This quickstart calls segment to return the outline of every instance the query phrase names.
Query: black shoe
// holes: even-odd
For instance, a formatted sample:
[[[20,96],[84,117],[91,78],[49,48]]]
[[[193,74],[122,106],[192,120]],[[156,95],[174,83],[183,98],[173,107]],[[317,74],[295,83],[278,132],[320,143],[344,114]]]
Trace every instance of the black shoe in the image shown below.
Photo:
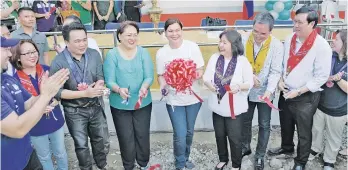
[[[292,170],[305,170],[305,166],[299,165],[297,165],[295,164]]]
[[[294,153],[294,149],[290,150],[286,150],[281,148],[282,147],[277,148],[268,150],[267,154],[270,156],[275,156],[283,154],[289,155]]]
[[[242,153],[242,157],[246,156],[251,154],[253,152],[250,150],[248,150]]]
[[[263,170],[264,168],[264,160],[259,158],[260,159],[256,159],[255,164],[255,168],[253,169],[258,170]]]
[[[217,167],[221,162],[220,162],[216,165],[215,170],[222,170],[227,166],[228,162],[226,162],[222,165],[224,166],[219,167],[221,168]]]

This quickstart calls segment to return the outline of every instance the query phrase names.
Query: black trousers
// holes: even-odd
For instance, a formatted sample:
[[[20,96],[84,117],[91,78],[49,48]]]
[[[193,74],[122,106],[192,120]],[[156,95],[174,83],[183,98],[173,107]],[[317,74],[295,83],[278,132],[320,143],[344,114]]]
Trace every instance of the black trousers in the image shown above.
[[[100,169],[104,168],[107,164],[107,155],[109,151],[109,135],[108,128],[103,108],[100,106],[94,106],[96,107],[78,108],[68,107],[64,107],[64,111],[67,125],[69,131],[74,141],[75,151],[79,162],[79,166],[81,170],[92,170],[92,165],[93,163],[88,144],[88,136],[90,139],[93,156],[95,162],[98,168]]]
[[[134,167],[135,159],[141,167],[146,167],[149,161],[150,153],[150,125],[152,106],[152,102],[150,104],[144,107],[137,110],[123,110],[111,107],[111,111],[116,131],[119,143],[123,165],[125,170],[132,170]]]
[[[213,124],[215,132],[215,136],[217,145],[217,149],[219,157],[220,162],[228,162],[229,160],[228,150],[227,145],[227,138],[228,138],[230,146],[232,165],[233,168],[239,168],[241,167],[242,159],[242,135],[243,119],[242,115],[237,115],[235,120],[230,117],[223,117],[213,112]]]
[[[43,170],[43,168],[38,158],[36,151],[34,150],[31,155],[28,163],[24,169],[25,170]],[[4,154],[3,156],[5,156]]]
[[[310,93],[312,92],[307,92],[298,97],[291,99],[284,100],[283,93],[280,93],[279,103],[278,105],[281,110],[279,113],[281,129],[281,135],[282,139],[281,143],[281,147],[286,150],[294,150],[294,145],[293,138],[294,136],[295,126],[296,124],[298,136],[297,156],[294,160],[296,164],[304,165],[307,163],[310,152],[312,140],[312,135],[313,115],[315,114],[320,98],[320,92]]]

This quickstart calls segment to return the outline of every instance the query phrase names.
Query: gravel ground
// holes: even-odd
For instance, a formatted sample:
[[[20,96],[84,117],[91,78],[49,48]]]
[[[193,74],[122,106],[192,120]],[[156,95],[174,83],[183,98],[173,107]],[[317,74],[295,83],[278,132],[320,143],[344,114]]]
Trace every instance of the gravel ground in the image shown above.
[[[195,132],[194,141],[191,153],[191,160],[195,163],[196,167],[192,170],[212,170],[218,162],[218,160],[215,142],[214,132]],[[161,164],[163,170],[173,170],[174,166],[173,161],[174,161],[172,139],[172,133],[153,133],[151,136],[151,151],[150,164]],[[108,156],[108,170],[122,170],[122,163],[119,148],[117,137],[113,134],[111,134],[110,142],[110,152]],[[290,170],[294,163],[291,157],[280,156],[271,158],[267,157],[265,164],[265,170]],[[78,170],[78,162],[74,150],[73,142],[71,137],[67,134],[66,140],[66,144],[69,160],[69,169],[74,170]],[[268,147],[271,148],[280,146],[280,127],[275,125],[272,129]],[[323,169],[323,164],[322,157],[319,157],[307,164],[306,169],[309,170],[318,170]],[[336,170],[347,170],[347,156],[338,155],[335,167]],[[243,158],[242,166],[242,170],[253,170],[253,154]],[[252,150],[255,151],[257,139],[257,127],[253,127]],[[347,148],[347,128],[345,128],[343,148]],[[229,163],[226,169],[231,169],[231,163]],[[297,142],[297,137],[295,134],[295,145]]]

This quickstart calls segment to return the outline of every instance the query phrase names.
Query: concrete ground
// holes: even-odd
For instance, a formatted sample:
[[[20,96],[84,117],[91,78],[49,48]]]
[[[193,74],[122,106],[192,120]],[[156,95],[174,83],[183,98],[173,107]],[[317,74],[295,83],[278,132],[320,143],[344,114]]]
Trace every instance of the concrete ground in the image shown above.
[[[218,162],[218,158],[216,148],[214,132],[204,132],[195,132],[191,155],[191,160],[195,163],[196,167],[192,170],[212,170]],[[174,166],[173,161],[174,161],[172,139],[172,133],[151,133],[151,151],[150,164],[161,164],[163,170],[173,170]],[[122,162],[117,138],[113,132],[110,141],[110,152],[107,159],[108,165],[108,170],[122,170]],[[275,158],[266,157],[265,170],[290,170],[294,163],[292,158],[283,156]],[[67,134],[66,141],[66,147],[68,152],[69,162],[69,169],[74,170],[78,170],[78,162],[74,150],[73,142],[71,137]],[[269,141],[268,148],[271,148],[280,146],[280,130],[279,126],[272,126],[271,136]],[[318,170],[323,169],[323,164],[322,157],[319,157],[307,164],[306,169],[309,170]],[[339,155],[337,158],[337,162],[335,165],[336,170],[347,170],[347,157]],[[253,154],[243,158],[242,170],[253,170]],[[255,151],[257,139],[257,127],[253,127],[252,150]],[[227,169],[231,169],[231,163],[229,163]],[[295,145],[297,142],[297,138],[295,138]]]

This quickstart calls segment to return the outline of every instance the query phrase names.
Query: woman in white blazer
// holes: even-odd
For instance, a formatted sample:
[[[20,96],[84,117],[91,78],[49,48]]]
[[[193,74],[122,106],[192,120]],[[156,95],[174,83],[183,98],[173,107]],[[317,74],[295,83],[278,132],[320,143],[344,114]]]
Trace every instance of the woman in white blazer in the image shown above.
[[[247,99],[249,91],[253,86],[253,77],[252,68],[246,57],[243,56],[244,52],[241,36],[236,30],[226,30],[220,34],[219,53],[213,54],[210,59],[203,77],[204,82],[211,92],[209,97],[208,104],[213,113],[213,124],[215,132],[218,153],[220,162],[216,165],[215,169],[224,169],[229,160],[228,159],[227,136],[230,144],[232,164],[233,170],[240,169],[242,158],[242,149],[241,144],[243,120],[242,119],[241,114],[247,112],[248,106],[248,101]]]

